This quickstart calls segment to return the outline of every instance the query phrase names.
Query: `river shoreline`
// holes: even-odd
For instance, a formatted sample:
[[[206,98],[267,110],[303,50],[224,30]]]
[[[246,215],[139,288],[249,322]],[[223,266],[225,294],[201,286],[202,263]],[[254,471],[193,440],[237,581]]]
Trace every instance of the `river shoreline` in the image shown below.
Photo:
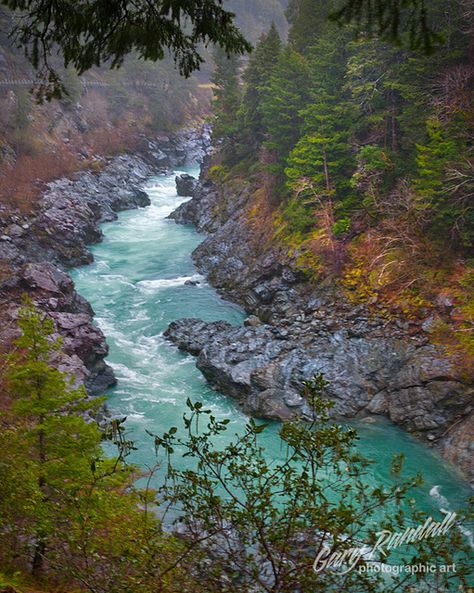
[[[306,404],[298,394],[300,381],[321,370],[331,382],[329,396],[336,401],[336,415],[349,418],[379,413],[440,448],[445,457],[472,479],[472,459],[469,455],[469,394],[453,401],[450,390],[459,388],[459,381],[445,380],[449,373],[438,365],[430,366],[434,356],[425,336],[410,335],[410,349],[404,347],[405,329],[395,326],[389,336],[378,323],[365,317],[363,309],[334,302],[334,296],[326,291],[312,292],[288,261],[284,261],[277,251],[259,250],[247,221],[249,198],[248,187],[224,196],[206,177],[205,169],[201,184],[189,178],[178,180],[178,193],[194,195],[170,216],[178,222],[192,224],[208,236],[192,255],[198,267],[216,289],[251,314],[244,328],[232,327],[229,323],[180,320],[171,324],[168,335],[180,348],[198,356],[197,366],[213,387],[235,398],[246,413],[254,416],[282,420],[309,413]],[[1,218],[2,265],[7,264],[12,272],[0,286],[1,337],[6,345],[16,336],[15,320],[23,293],[54,319],[58,332],[64,339],[64,352],[55,364],[85,385],[90,395],[102,393],[117,382],[113,371],[106,362],[108,348],[105,335],[93,322],[94,312],[88,301],[78,294],[66,270],[93,261],[87,245],[102,241],[101,223],[114,220],[118,211],[148,206],[149,199],[141,187],[149,177],[201,158],[210,150],[210,129],[187,131],[170,138],[147,140],[141,153],[110,158],[99,172],[83,171],[72,179],[61,179],[49,184],[37,215],[26,219],[13,214]],[[433,412],[440,401],[446,403],[445,386],[451,402],[433,422]],[[402,394],[397,407],[387,400],[395,391]],[[392,391],[389,384],[395,373],[398,383]],[[409,425],[414,416],[421,425]],[[430,400],[430,385],[436,388]]]
[[[61,370],[75,377],[76,383],[85,385],[90,396],[100,394],[116,383],[114,373],[105,360],[109,351],[104,333],[93,322],[94,312],[89,302],[76,292],[74,285],[68,274],[69,269],[92,262],[93,258],[88,246],[103,240],[100,223],[116,220],[119,211],[145,207],[151,202],[142,187],[151,176],[166,173],[176,166],[202,159],[210,144],[209,128],[199,129],[185,129],[173,135],[143,140],[139,151],[104,159],[100,170],[79,171],[73,178],[62,178],[48,184],[35,212],[27,216],[0,207],[0,266],[3,273],[0,284],[0,340],[6,349],[17,334],[16,319],[24,295],[28,296],[38,308],[46,313],[54,320],[58,334],[63,338],[63,350],[55,364]]]
[[[223,296],[243,306],[250,316],[244,328],[235,328],[225,324],[205,323],[197,319],[181,319],[171,324],[167,331],[168,338],[183,350],[197,356],[197,366],[213,387],[234,398],[245,412],[258,417],[281,420],[309,415],[307,403],[298,394],[298,385],[321,371],[330,382],[326,395],[335,402],[333,413],[337,418],[357,418],[381,415],[435,448],[470,480],[474,480],[474,427],[473,388],[430,339],[429,322],[417,323],[398,318],[389,321],[375,315],[365,306],[349,302],[335,286],[310,284],[297,266],[297,255],[291,257],[255,223],[254,187],[245,183],[215,183],[207,172],[213,163],[209,160],[203,168],[199,185],[189,179],[180,181],[193,197],[169,216],[179,224],[191,224],[208,236],[193,253],[193,259],[198,269]]]

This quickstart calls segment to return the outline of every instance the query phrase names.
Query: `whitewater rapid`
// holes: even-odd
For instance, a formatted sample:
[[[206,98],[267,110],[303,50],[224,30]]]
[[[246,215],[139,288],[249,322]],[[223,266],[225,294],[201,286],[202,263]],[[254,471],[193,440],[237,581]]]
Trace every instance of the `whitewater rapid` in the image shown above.
[[[108,363],[113,367],[119,384],[108,392],[108,406],[112,413],[127,417],[128,435],[136,442],[137,450],[131,459],[145,468],[156,462],[153,443],[147,432],[160,433],[172,426],[180,426],[187,398],[203,401],[217,417],[230,419],[228,434],[220,438],[224,444],[234,433],[241,432],[247,419],[231,399],[211,389],[195,366],[195,358],[181,352],[164,338],[163,333],[170,322],[181,317],[198,317],[208,321],[221,319],[240,325],[246,315],[241,308],[222,299],[194,267],[190,254],[203,239],[193,228],[176,224],[166,218],[184,199],[176,196],[175,174],[155,177],[145,186],[152,203],[147,208],[120,213],[117,221],[103,225],[104,241],[92,247],[95,263],[72,271],[77,290],[90,301],[96,313],[96,322],[106,335],[110,348]],[[387,421],[382,419],[369,421],[352,421],[359,431],[361,452],[376,461],[369,478],[374,483],[386,483],[390,480],[389,469],[391,456],[402,451],[405,455],[407,471],[412,474],[422,470],[425,477],[425,484],[416,496],[418,508],[430,512],[455,509],[470,491],[456,473],[433,452]],[[271,460],[278,460],[283,456],[277,423],[271,423],[263,434],[262,441]],[[198,167],[191,167],[183,171],[198,176]],[[179,462],[185,466],[185,458]]]

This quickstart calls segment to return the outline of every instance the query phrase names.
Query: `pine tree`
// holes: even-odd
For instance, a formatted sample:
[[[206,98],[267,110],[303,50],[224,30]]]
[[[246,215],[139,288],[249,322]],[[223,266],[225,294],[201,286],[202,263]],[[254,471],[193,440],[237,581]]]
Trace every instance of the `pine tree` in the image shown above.
[[[15,342],[15,349],[9,357],[6,375],[7,388],[13,400],[11,411],[13,419],[7,444],[18,464],[18,474],[28,495],[21,500],[25,537],[31,537],[34,543],[33,548],[32,572],[37,576],[42,572],[49,539],[54,533],[56,526],[55,518],[59,492],[77,490],[90,472],[91,461],[99,456],[101,437],[96,423],[87,423],[82,415],[89,409],[96,407],[99,402],[88,402],[83,387],[75,388],[72,380],[50,365],[50,358],[60,350],[61,341],[54,338],[54,323],[30,305],[20,311],[19,324],[22,334]],[[16,483],[19,478],[11,476]],[[3,512],[9,513],[8,509],[2,508]],[[12,505],[11,512],[16,511]]]
[[[334,4],[333,0],[290,0],[287,11],[287,18],[292,26],[289,35],[289,44],[295,50],[306,55],[307,50],[312,46],[317,39],[321,37],[327,24],[327,18]]]
[[[351,190],[349,181],[354,165],[350,142],[354,119],[351,105],[343,89],[345,58],[344,36],[336,31],[330,36],[321,38],[311,49],[309,53],[310,72],[311,104],[300,113],[304,119],[303,135],[290,154],[285,172],[290,190],[298,192],[300,200],[304,201],[311,210],[317,202],[320,206],[324,200],[336,200],[341,203],[349,197]],[[290,212],[296,211],[293,207]]]
[[[5,386],[12,403],[3,414],[0,435],[0,573],[28,569],[36,578],[51,579],[69,590],[104,591],[149,593],[156,591],[171,593],[188,590],[204,593],[198,582],[179,561],[183,558],[184,544],[171,536],[164,534],[155,516],[147,508],[156,501],[154,490],[139,490],[134,483],[139,474],[137,468],[126,463],[126,457],[134,445],[126,438],[122,419],[113,419],[103,430],[89,416],[102,403],[102,399],[88,400],[83,387],[75,387],[72,379],[51,365],[62,346],[51,319],[28,302],[20,311],[18,323],[22,333],[15,342],[14,349],[6,358]],[[108,447],[109,456],[105,456],[101,446],[105,440],[117,446],[117,453]]]
[[[333,197],[343,199],[349,188],[349,180],[351,168],[353,161],[349,139],[348,121],[347,114],[343,108],[318,105],[313,105],[304,112],[306,118],[310,119],[315,130],[304,134],[290,154],[285,172],[288,179],[290,188],[301,178],[305,178],[310,181],[313,192],[320,196]]]

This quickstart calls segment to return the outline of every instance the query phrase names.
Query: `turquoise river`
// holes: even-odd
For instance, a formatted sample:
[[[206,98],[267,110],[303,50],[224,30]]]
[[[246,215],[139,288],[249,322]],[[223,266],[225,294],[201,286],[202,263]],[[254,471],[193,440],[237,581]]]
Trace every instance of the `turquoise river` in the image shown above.
[[[176,195],[174,175],[151,178],[146,188],[152,203],[147,208],[120,213],[118,220],[103,225],[105,240],[92,248],[95,260],[93,264],[74,270],[72,275],[79,292],[89,300],[95,310],[97,323],[106,335],[110,348],[108,360],[118,379],[118,385],[108,392],[108,406],[112,412],[127,417],[128,430],[139,449],[133,455],[133,461],[145,467],[155,464],[154,445],[146,430],[157,433],[179,424],[186,409],[186,398],[203,401],[220,418],[230,418],[230,435],[241,430],[247,419],[231,399],[211,389],[195,366],[195,358],[179,351],[162,336],[170,321],[183,317],[197,317],[207,320],[223,319],[235,324],[242,324],[245,314],[239,307],[222,299],[198,274],[191,259],[191,251],[204,239],[191,227],[178,225],[165,218],[184,200]],[[413,473],[422,470],[425,482],[416,498],[419,508],[440,517],[440,510],[455,510],[469,492],[469,488],[439,456],[385,420],[351,422],[360,433],[359,447],[365,455],[376,462],[371,477],[374,482],[385,483],[389,480],[389,462],[395,453],[405,453],[407,471]],[[276,460],[282,454],[277,422],[265,429],[262,438],[268,455]],[[185,285],[187,279],[199,280],[198,286]],[[196,166],[185,170],[194,175],[199,174]]]

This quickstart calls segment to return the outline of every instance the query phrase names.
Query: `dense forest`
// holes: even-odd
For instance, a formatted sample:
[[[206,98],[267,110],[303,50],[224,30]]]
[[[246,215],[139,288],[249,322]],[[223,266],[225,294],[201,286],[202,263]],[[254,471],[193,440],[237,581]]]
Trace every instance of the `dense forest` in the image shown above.
[[[274,26],[259,40],[240,81],[240,60],[219,54],[214,80],[217,87],[215,105],[216,118],[215,135],[225,140],[222,157],[211,172],[218,181],[242,176],[265,188],[264,204],[273,212],[274,235],[298,260],[310,279],[340,282],[351,300],[371,303],[381,314],[413,316],[433,310],[432,332],[471,374],[474,346],[472,337],[474,272],[472,266],[474,238],[473,180],[474,166],[473,140],[474,108],[473,99],[474,13],[469,2],[431,2],[428,13],[438,44],[424,51],[412,51],[407,32],[394,44],[357,30],[357,26],[340,27],[327,17],[337,10],[339,2],[292,1],[287,11],[291,26],[288,43],[283,42]],[[446,319],[445,308],[454,302],[458,303],[452,315]]]
[[[452,357],[470,383],[474,358],[474,95],[474,9],[468,0],[433,0],[415,28],[396,12],[401,2],[389,2],[395,13],[370,27],[370,11],[350,19],[337,0],[229,1],[223,4],[237,13],[236,22],[255,45],[252,53],[230,52],[228,46],[199,47],[208,62],[190,78],[180,77],[171,56],[152,64],[119,46],[120,70],[93,64],[82,73],[53,60],[64,94],[40,105],[25,86],[0,89],[0,187],[2,215],[18,217],[4,228],[26,235],[32,228],[25,217],[37,208],[44,182],[78,170],[101,171],[108,155],[133,150],[141,141],[166,137],[184,124],[212,121],[214,150],[207,160],[202,182],[222,190],[227,184],[248,188],[253,200],[250,219],[295,262],[306,284],[336,286],[341,298],[357,307],[362,302],[386,320],[424,319],[426,333]],[[101,593],[362,593],[471,591],[473,504],[434,527],[443,538],[419,537],[419,530],[429,520],[415,499],[424,478],[406,473],[402,453],[387,468],[390,484],[379,484],[373,460],[361,455],[357,430],[333,420],[324,373],[300,382],[298,397],[308,403],[311,415],[279,424],[279,454],[271,461],[265,453],[265,423],[249,418],[240,435],[230,435],[231,420],[217,418],[209,405],[187,398],[185,414],[164,432],[145,429],[156,464],[142,467],[130,461],[137,447],[127,428],[127,419],[109,412],[102,397],[91,397],[82,383],[60,368],[65,345],[52,312],[64,295],[56,288],[63,282],[79,309],[62,311],[71,327],[92,316],[92,307],[80,296],[64,271],[26,257],[14,265],[27,271],[16,287],[7,272],[0,275],[4,310],[16,308],[12,342],[0,359],[0,593],[76,592]],[[0,36],[0,74],[28,78],[34,70],[6,35]],[[369,573],[368,565],[411,565],[427,563],[458,568],[445,574]],[[8,289],[26,286],[29,277],[48,295],[48,309],[25,296],[20,307],[7,301]],[[400,536],[409,526],[412,542],[403,553],[389,548],[367,558],[383,531]],[[126,48],[141,31],[135,25],[121,40]],[[242,322],[244,332],[263,323],[252,315]],[[33,3],[12,1],[1,4],[24,10]],[[0,24],[11,23],[10,12],[0,15]],[[3,235],[1,246],[15,244],[9,235]],[[178,34],[177,50],[188,46]],[[200,291],[194,276],[185,282]],[[217,448],[216,441],[226,434],[225,446]],[[218,10],[222,3],[200,3]],[[216,321],[223,333],[230,323]],[[189,460],[184,470],[176,458]],[[98,204],[91,200],[82,213]],[[128,300],[122,307],[132,316]]]

